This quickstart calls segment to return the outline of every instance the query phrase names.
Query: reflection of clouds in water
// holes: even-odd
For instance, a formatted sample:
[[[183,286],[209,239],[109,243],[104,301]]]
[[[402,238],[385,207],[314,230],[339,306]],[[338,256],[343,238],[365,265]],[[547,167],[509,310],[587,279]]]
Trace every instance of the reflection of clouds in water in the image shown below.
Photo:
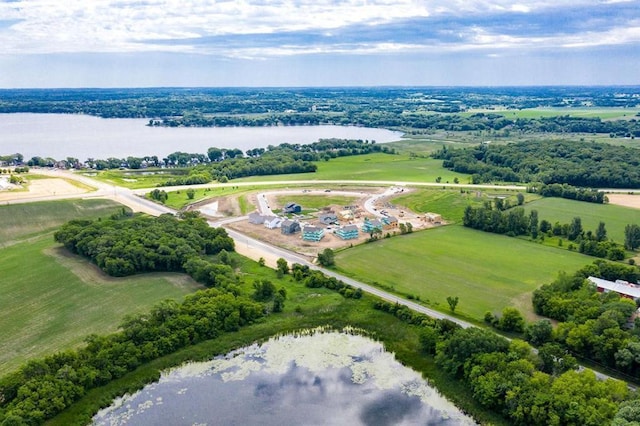
[[[169,422],[173,419],[182,420],[175,424],[192,424],[198,422],[213,424],[255,424],[270,425],[291,424],[409,425],[418,424],[448,425],[471,424],[454,406],[429,387],[419,374],[403,366],[378,343],[364,337],[340,333],[319,333],[313,335],[276,337],[261,345],[253,345],[207,363],[189,364],[184,370],[175,369],[164,374],[159,383],[148,387],[138,396],[127,401],[125,407],[115,408],[94,419],[102,424],[123,424],[118,421],[147,425]],[[137,408],[144,408],[136,418]]]

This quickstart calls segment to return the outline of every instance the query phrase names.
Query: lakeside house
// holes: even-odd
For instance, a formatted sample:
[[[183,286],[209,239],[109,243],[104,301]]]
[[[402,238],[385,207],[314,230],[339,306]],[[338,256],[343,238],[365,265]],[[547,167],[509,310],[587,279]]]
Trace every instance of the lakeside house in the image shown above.
[[[337,235],[343,240],[357,239],[359,234],[358,229],[356,225],[348,225],[341,227],[335,231],[336,236]]]
[[[324,236],[324,229],[314,226],[305,226],[302,230],[302,239],[306,241],[319,242]]]
[[[640,298],[640,285],[627,282],[623,280],[610,281],[590,276],[589,275],[588,280],[596,285],[597,291],[601,293],[613,291],[623,297],[630,299],[635,300]]]

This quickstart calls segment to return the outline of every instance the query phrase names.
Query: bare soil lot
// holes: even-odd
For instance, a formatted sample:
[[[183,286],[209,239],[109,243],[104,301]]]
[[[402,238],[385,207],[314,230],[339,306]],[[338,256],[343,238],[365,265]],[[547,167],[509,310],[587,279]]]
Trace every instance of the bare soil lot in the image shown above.
[[[640,209],[640,194],[606,194],[610,204],[618,205],[628,207]]]
[[[49,178],[45,179],[37,179],[31,180],[25,190],[18,190],[0,191],[0,201],[6,201],[10,200],[62,195],[72,195],[86,193],[87,190],[74,185],[64,179],[58,178]]]

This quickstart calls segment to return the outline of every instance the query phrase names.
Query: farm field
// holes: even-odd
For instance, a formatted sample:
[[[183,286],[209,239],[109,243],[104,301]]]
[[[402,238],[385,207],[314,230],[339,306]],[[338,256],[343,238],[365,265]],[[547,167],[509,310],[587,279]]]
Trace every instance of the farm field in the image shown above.
[[[608,204],[596,204],[558,198],[543,198],[526,204],[524,207],[527,213],[533,209],[538,210],[539,220],[545,219],[553,224],[557,221],[562,224],[571,222],[574,217],[580,217],[582,222],[582,226],[585,231],[595,231],[600,221],[605,223],[608,238],[620,243],[624,243],[624,229],[627,224],[636,223],[640,223],[640,211],[637,209]]]
[[[61,249],[52,239],[53,229],[72,218],[106,216],[121,210],[120,204],[102,200],[38,203],[0,207],[0,218],[6,226],[0,227],[0,237],[5,244],[0,250],[2,261],[2,278],[0,282],[0,369],[3,373],[12,371],[27,360],[79,345],[91,333],[103,334],[114,331],[126,314],[147,311],[150,307],[167,298],[179,299],[201,287],[184,274],[153,274],[117,279],[106,276],[92,264]]]
[[[515,306],[528,317],[532,319],[531,292],[542,284],[552,281],[562,269],[570,273],[596,259],[579,254],[526,241],[469,229],[459,226],[445,226],[404,236],[381,240],[374,243],[362,245],[336,253],[336,265],[340,271],[369,283],[392,289],[399,294],[419,296],[421,300],[442,311],[448,311],[447,296],[458,296],[460,300],[456,312],[473,319],[481,321],[485,312],[500,313],[506,306]]]
[[[249,177],[236,180],[248,182],[254,181],[297,180],[372,180],[399,181],[434,182],[439,175],[443,182],[452,182],[457,177],[461,183],[467,183],[469,179],[468,175],[453,172],[442,168],[442,161],[429,158],[413,158],[408,155],[394,155],[377,153],[364,155],[338,158],[325,162],[317,162],[318,170],[314,173],[305,173],[285,175]]]

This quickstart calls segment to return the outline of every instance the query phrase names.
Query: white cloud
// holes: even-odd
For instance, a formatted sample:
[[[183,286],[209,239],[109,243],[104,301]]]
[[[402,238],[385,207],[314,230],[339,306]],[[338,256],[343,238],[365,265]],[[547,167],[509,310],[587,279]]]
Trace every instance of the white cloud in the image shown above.
[[[148,51],[187,52],[249,58],[317,53],[385,53],[439,50],[471,50],[487,48],[540,47],[579,47],[639,42],[637,28],[633,26],[600,32],[596,30],[569,36],[535,36],[498,34],[481,28],[472,28],[459,44],[432,42],[428,45],[411,42],[368,41],[359,43],[324,45],[289,42],[264,48],[255,46],[233,47],[189,44],[188,40],[208,36],[272,34],[297,31],[316,31],[325,35],[350,25],[372,26],[408,19],[443,15],[453,17],[474,14],[484,16],[496,13],[513,13],[520,14],[547,9],[578,5],[593,6],[603,3],[599,0],[522,0],[515,4],[510,0],[262,0],[215,1],[150,0],[144,1],[122,0],[62,1],[57,0],[25,0],[18,2],[0,3],[0,16],[5,20],[17,22],[7,28],[0,27],[0,54],[22,54],[96,52],[144,52]],[[186,40],[185,44],[157,43],[163,41]],[[626,0],[608,0],[612,3]]]

